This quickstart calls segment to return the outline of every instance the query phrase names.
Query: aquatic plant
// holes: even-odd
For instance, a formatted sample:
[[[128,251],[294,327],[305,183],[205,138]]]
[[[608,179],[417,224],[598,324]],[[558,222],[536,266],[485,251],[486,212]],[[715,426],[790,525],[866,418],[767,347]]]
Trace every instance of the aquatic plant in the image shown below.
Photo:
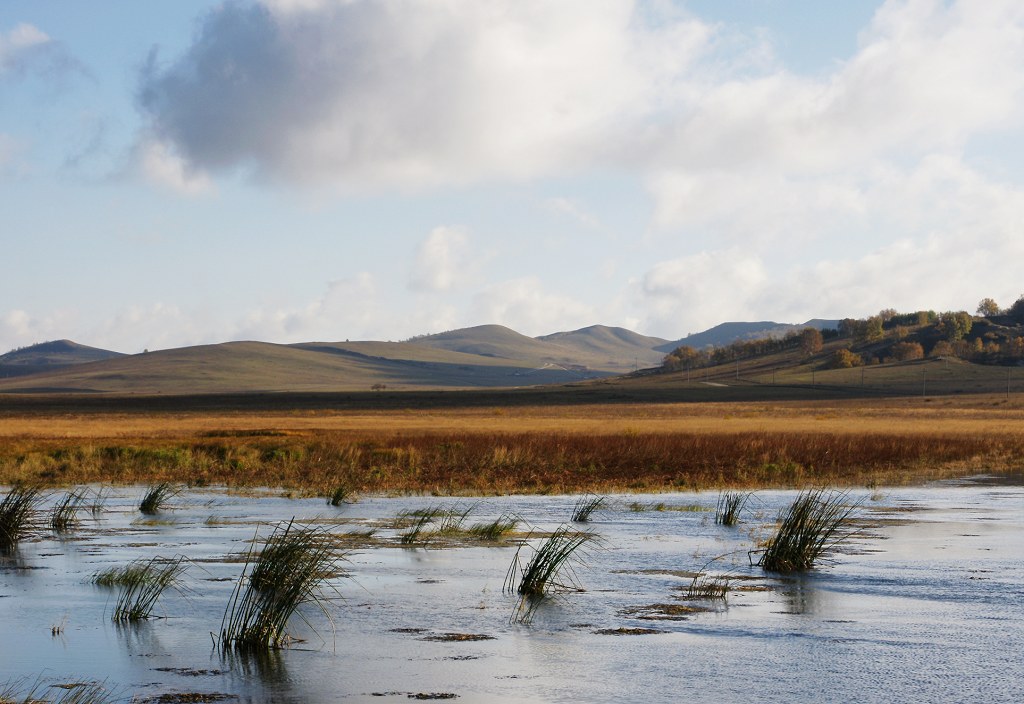
[[[400,541],[402,545],[414,545],[424,540],[427,535],[427,527],[431,524],[433,517],[428,513],[423,513],[417,517],[411,528],[400,535]]]
[[[219,634],[219,642],[223,650],[263,650],[284,645],[290,640],[286,630],[287,622],[302,604],[313,603],[329,618],[322,604],[321,585],[335,571],[341,556],[333,550],[326,534],[318,529],[294,527],[294,520],[285,525],[276,527],[259,553],[255,554],[255,541],[247,556],[245,566],[226,608]]]
[[[715,516],[715,523],[720,525],[729,526],[735,526],[738,522],[740,513],[750,496],[749,492],[726,491],[719,494]]]
[[[583,555],[578,553],[585,543],[593,537],[593,533],[577,531],[564,524],[557,529],[537,547],[526,541],[517,550],[507,572],[502,593],[514,593],[520,595],[520,601],[512,617],[512,621],[529,622],[537,606],[550,591],[577,591],[581,590],[572,563],[582,564]],[[533,553],[524,565],[519,558],[524,547],[528,547]]]
[[[150,618],[155,604],[167,588],[175,585],[186,567],[184,555],[168,559],[160,557],[135,562],[118,575],[116,582],[121,588],[111,619],[116,622],[131,622]]]
[[[145,514],[154,514],[161,510],[170,499],[178,493],[177,489],[169,482],[162,482],[148,488],[140,503],[139,510]]]
[[[0,687],[0,704],[112,704],[123,697],[107,689],[103,682],[83,682],[46,686],[45,689],[58,689],[59,693],[53,698],[49,698],[39,693],[44,687],[41,677],[23,690],[25,680],[6,683]]]
[[[710,576],[703,572],[695,574],[685,592],[685,598],[689,600],[726,600],[729,592],[730,582],[728,578],[720,575]]]
[[[328,499],[328,503],[332,506],[336,507],[340,506],[348,501],[352,495],[352,489],[346,484],[340,484],[335,487]]]
[[[579,498],[574,507],[571,520],[574,522],[588,522],[594,513],[606,505],[608,497],[587,494]]]
[[[100,515],[105,510],[105,506],[109,493],[107,487],[100,486],[94,493],[89,507],[90,513],[95,517]]]
[[[87,497],[83,492],[69,492],[52,507],[50,514],[50,527],[54,532],[63,533],[73,529],[78,522],[77,513],[82,509]]]
[[[757,564],[767,571],[784,572],[804,571],[813,568],[815,563],[849,537],[851,533],[845,530],[850,518],[859,506],[859,502],[849,502],[847,492],[826,493],[822,488],[802,491],[779,519],[779,524],[774,535],[767,541]]]
[[[0,551],[11,551],[19,541],[30,535],[34,529],[34,523],[40,498],[40,489],[33,486],[15,485],[0,504]]]
[[[472,536],[484,541],[496,541],[515,530],[519,523],[519,519],[511,514],[503,514],[492,521],[484,523],[477,523],[469,527],[466,531]]]

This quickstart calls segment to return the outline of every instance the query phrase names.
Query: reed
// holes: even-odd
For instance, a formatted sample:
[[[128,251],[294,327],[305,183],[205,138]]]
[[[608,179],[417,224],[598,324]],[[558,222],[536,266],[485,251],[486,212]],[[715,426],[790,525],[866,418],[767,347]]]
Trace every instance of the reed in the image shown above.
[[[607,497],[588,494],[580,497],[574,507],[571,519],[572,522],[588,522],[594,513],[603,508],[607,502]]]
[[[467,532],[474,537],[482,541],[496,541],[515,530],[519,523],[519,518],[510,514],[503,514],[492,521],[484,523],[477,523],[469,527]]]
[[[39,488],[34,486],[15,485],[0,504],[0,551],[11,551],[17,546],[18,542],[32,534],[35,529],[37,507],[41,499]]]
[[[329,506],[337,507],[349,502],[353,494],[351,487],[346,484],[340,484],[335,487],[328,498]]]
[[[331,546],[327,534],[317,529],[297,527],[291,522],[276,527],[259,553],[255,554],[255,541],[247,556],[245,566],[226,608],[219,634],[221,650],[244,651],[258,651],[281,647],[291,640],[286,630],[288,622],[302,604],[314,604],[330,619],[324,606],[321,591],[322,584],[336,569],[340,556]]]
[[[116,566],[95,572],[88,581],[97,586],[110,588],[126,586],[137,582],[145,578],[145,572],[146,560],[141,560],[120,566]]]
[[[120,583],[121,589],[112,616],[113,621],[121,623],[149,619],[157,602],[166,589],[175,585],[186,568],[184,555],[171,558],[155,557],[149,560],[136,563],[133,569],[125,571],[121,576]]]
[[[728,578],[723,576],[710,576],[701,571],[693,577],[685,592],[685,599],[690,600],[717,600],[726,601],[730,587],[730,582]]]
[[[161,482],[148,488],[140,503],[139,509],[143,514],[151,515],[159,512],[173,496],[177,495],[178,491],[170,482]]]
[[[530,621],[537,606],[552,591],[580,591],[581,587],[574,570],[574,564],[582,565],[584,556],[580,549],[593,537],[593,533],[577,531],[563,524],[538,546],[525,542],[518,548],[507,572],[503,586],[503,593],[515,593],[521,598],[511,620],[526,623]],[[524,562],[519,558],[524,547],[528,547],[532,552],[529,559]]]
[[[719,494],[717,503],[715,517],[715,523],[720,525],[729,526],[733,526],[738,523],[740,514],[751,494],[747,492],[727,491]]]
[[[767,542],[760,556],[758,563],[764,570],[783,573],[810,570],[820,560],[851,536],[852,532],[846,529],[860,502],[849,502],[848,492],[826,492],[824,488],[802,491],[780,517],[776,532]]]
[[[87,496],[82,492],[67,492],[52,508],[50,512],[50,528],[57,533],[65,533],[73,529],[78,523],[78,513],[84,506]]]
[[[111,704],[122,700],[122,696],[107,689],[103,682],[84,682],[71,685],[60,685],[58,692],[52,699],[41,693],[40,690],[53,690],[53,686],[45,686],[40,678],[25,689],[23,682],[10,682],[0,687],[0,704]]]

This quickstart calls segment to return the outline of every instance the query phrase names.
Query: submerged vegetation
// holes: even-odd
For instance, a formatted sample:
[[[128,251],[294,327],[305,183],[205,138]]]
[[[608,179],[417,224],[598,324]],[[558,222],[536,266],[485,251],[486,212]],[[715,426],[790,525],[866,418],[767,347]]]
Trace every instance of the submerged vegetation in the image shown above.
[[[860,504],[851,501],[847,492],[827,492],[822,489],[804,490],[780,517],[779,524],[773,536],[769,538],[760,556],[758,563],[764,570],[783,573],[810,570],[821,559],[851,536],[849,529],[849,520]]]
[[[314,604],[330,619],[323,603],[321,588],[324,582],[335,573],[341,556],[334,550],[327,535],[322,530],[298,527],[292,522],[276,527],[259,553],[255,554],[255,540],[225,612],[219,634],[219,642],[222,650],[255,651],[281,647],[290,641],[286,628],[290,619],[303,604]]]

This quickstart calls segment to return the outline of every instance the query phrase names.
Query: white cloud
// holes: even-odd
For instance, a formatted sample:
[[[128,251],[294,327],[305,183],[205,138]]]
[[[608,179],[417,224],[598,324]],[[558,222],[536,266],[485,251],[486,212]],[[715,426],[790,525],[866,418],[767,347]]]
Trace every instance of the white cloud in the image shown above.
[[[523,277],[494,284],[483,289],[474,296],[469,316],[470,320],[504,325],[524,334],[533,336],[583,327],[601,319],[594,307],[565,295],[546,291],[542,282],[537,277]]]
[[[471,273],[473,265],[468,248],[469,240],[467,234],[458,228],[443,227],[435,227],[417,249],[409,279],[409,286],[415,290],[431,292],[442,292],[451,290],[463,283]]]
[[[675,80],[704,52],[712,33],[708,25],[628,0],[499,0],[426,3],[409,0],[326,2],[279,1],[255,5],[225,4],[208,15],[190,51],[166,67],[152,63],[143,76],[139,99],[157,138],[173,143],[190,165],[204,169],[252,168],[258,177],[294,182],[338,184],[353,189],[395,186],[405,188],[469,183],[492,178],[526,178],[588,167],[604,155],[631,151],[639,121],[663,107]]]
[[[140,145],[137,150],[137,158],[143,173],[151,182],[179,193],[192,196],[209,193],[214,190],[213,182],[206,174],[191,167],[164,143],[152,141]]]
[[[5,33],[0,32],[0,75],[9,71],[23,70],[25,62],[33,50],[50,43],[51,39],[43,32],[31,24],[22,23]]]
[[[567,216],[588,227],[593,228],[599,227],[601,223],[597,218],[585,210],[579,203],[572,199],[564,197],[553,197],[546,200],[546,205],[552,210]]]

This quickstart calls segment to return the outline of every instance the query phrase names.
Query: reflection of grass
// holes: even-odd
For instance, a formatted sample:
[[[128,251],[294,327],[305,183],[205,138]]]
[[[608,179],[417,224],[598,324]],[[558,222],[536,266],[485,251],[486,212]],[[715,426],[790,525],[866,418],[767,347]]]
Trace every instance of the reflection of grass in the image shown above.
[[[591,537],[592,533],[575,531],[568,526],[561,526],[537,547],[527,542],[519,547],[506,574],[503,592],[518,594],[521,598],[513,620],[528,622],[539,602],[552,591],[579,590],[579,584],[573,569],[573,562],[580,563],[582,559],[578,552]],[[524,565],[519,558],[524,546],[533,552]],[[565,574],[565,581],[560,581]]]
[[[12,488],[0,504],[0,550],[8,551],[13,549],[19,541],[30,535],[33,529],[33,523],[40,498],[40,490],[36,487],[20,485]]]
[[[277,526],[258,555],[250,550],[245,566],[224,614],[219,637],[221,647],[226,650],[253,651],[283,646],[288,640],[287,623],[300,606],[307,603],[316,604],[326,615],[320,594],[321,585],[335,570],[339,558],[332,548],[326,534],[316,529],[298,528],[290,521],[286,526]]]
[[[594,513],[604,507],[607,501],[607,497],[587,494],[583,496],[579,499],[574,507],[571,519],[574,522],[588,522]]]
[[[764,570],[776,572],[791,572],[811,569],[822,557],[848,537],[849,533],[842,531],[859,504],[849,503],[847,492],[826,493],[822,489],[802,491],[796,499],[780,517],[780,523],[775,533],[767,542],[758,563]]]
[[[183,555],[169,559],[158,557],[131,565],[114,578],[114,583],[120,584],[121,588],[112,618],[116,622],[128,622],[149,619],[157,601],[166,589],[176,584],[185,567]]]

